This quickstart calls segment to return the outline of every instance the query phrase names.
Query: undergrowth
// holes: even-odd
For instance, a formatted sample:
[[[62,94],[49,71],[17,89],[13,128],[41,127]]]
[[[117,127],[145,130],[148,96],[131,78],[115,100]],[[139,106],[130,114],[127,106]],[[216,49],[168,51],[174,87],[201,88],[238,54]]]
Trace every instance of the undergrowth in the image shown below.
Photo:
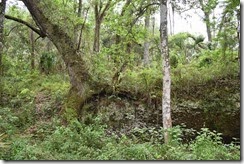
[[[201,130],[196,139],[189,143],[185,144],[182,143],[179,137],[181,132],[180,127],[175,127],[171,130],[175,136],[169,144],[145,142],[139,142],[124,135],[119,137],[115,135],[107,136],[105,133],[106,126],[98,122],[94,124],[90,125],[81,124],[81,123],[74,119],[69,125],[65,126],[60,125],[55,127],[51,133],[45,135],[41,141],[40,136],[20,135],[22,137],[10,136],[11,145],[2,152],[2,158],[5,160],[240,160],[240,147],[232,143],[227,145],[222,144],[220,134],[209,131],[207,128]],[[137,136],[138,140],[141,136]]]
[[[77,119],[72,117],[72,109],[68,109],[63,113],[60,112],[64,106],[63,103],[70,86],[66,75],[55,74],[45,75],[41,74],[37,71],[32,71],[22,70],[17,74],[12,67],[11,63],[7,63],[6,73],[4,79],[4,102],[0,106],[0,159],[9,160],[240,160],[240,145],[237,143],[223,144],[221,134],[205,128],[198,132],[196,138],[188,142],[183,142],[183,133],[187,130],[180,126],[176,126],[171,129],[172,141],[168,144],[163,144],[163,129],[158,130],[153,128],[145,129],[133,129],[131,135],[123,135],[119,136],[115,134],[108,135],[106,132],[107,126],[103,122],[100,116],[95,117],[92,124],[81,123]],[[211,59],[212,63],[206,63],[204,59],[193,62],[186,66],[181,64],[172,69],[172,75],[173,87],[178,87],[187,83],[193,85],[197,83],[205,83],[216,78],[235,76],[237,71],[237,66],[229,61],[229,65],[220,64],[216,66],[217,61],[217,57],[213,55]],[[133,70],[129,65],[125,71],[120,74],[121,82],[116,86],[135,93],[140,92],[148,93],[153,97],[161,97],[161,68],[156,64],[148,68],[139,67]],[[113,74],[116,70],[106,69],[105,61],[100,65],[97,61],[98,70],[94,72],[94,80],[101,80],[105,83],[110,82]],[[70,120],[65,123],[64,118]]]

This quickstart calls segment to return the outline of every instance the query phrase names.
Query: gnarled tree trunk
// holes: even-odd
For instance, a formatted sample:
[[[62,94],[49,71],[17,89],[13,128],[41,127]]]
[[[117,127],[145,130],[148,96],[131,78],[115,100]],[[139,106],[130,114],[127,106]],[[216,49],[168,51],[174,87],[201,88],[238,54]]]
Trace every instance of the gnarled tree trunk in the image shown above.
[[[87,94],[90,89],[89,80],[90,82],[91,78],[87,68],[86,63],[82,57],[79,51],[77,51],[77,46],[73,39],[63,30],[61,26],[54,24],[44,12],[41,0],[22,0],[28,9],[32,16],[34,20],[43,33],[45,33],[47,37],[51,40],[58,50],[62,56],[67,68],[70,79],[71,87],[70,91],[71,95],[70,98],[73,99],[72,107],[78,109],[80,104],[87,98]]]

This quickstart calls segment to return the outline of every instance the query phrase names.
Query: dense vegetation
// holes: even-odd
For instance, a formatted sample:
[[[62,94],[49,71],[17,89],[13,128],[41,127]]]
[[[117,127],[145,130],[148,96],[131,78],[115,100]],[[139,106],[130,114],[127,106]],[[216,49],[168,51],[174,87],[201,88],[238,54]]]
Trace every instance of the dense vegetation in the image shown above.
[[[141,0],[135,0],[123,6],[127,9],[118,13],[114,13],[117,1],[113,0],[104,17],[99,38],[100,44],[93,42],[93,28],[97,22],[95,21],[96,3],[83,3],[82,17],[76,17],[70,13],[78,6],[78,2],[64,1],[55,0],[56,4],[48,1],[50,8],[60,7],[59,19],[52,10],[47,10],[47,14],[56,22],[67,29],[75,29],[75,32],[68,35],[81,35],[77,29],[83,29],[80,49],[92,80],[92,85],[97,91],[91,90],[91,97],[87,98],[85,102],[81,102],[71,91],[72,86],[67,66],[60,53],[48,38],[40,39],[38,35],[25,26],[11,20],[5,20],[4,29],[5,48],[2,57],[3,73],[1,77],[0,130],[0,159],[9,160],[240,160],[240,88],[239,41],[236,35],[236,26],[238,19],[232,15],[239,11],[239,2],[225,0],[222,18],[229,21],[223,23],[212,20],[211,27],[216,30],[219,34],[211,36],[211,42],[204,41],[204,36],[185,32],[169,35],[169,42],[172,88],[172,108],[173,128],[168,130],[172,138],[168,144],[164,143],[164,130],[162,126],[162,59],[160,54],[159,37],[159,32],[156,30],[144,28],[143,18],[158,11],[158,6],[150,5],[150,12],[141,12],[145,9]],[[5,13],[33,23],[29,13],[24,9],[15,5],[11,5]],[[150,39],[149,60],[143,56],[146,38]],[[214,1],[209,0],[205,6],[209,7],[205,12],[216,7]],[[78,110],[74,106],[78,101],[80,106]],[[175,6],[179,11],[184,10],[179,6]],[[68,25],[63,19],[70,21]],[[132,23],[136,18],[138,22]],[[94,8],[93,12],[88,8]]]

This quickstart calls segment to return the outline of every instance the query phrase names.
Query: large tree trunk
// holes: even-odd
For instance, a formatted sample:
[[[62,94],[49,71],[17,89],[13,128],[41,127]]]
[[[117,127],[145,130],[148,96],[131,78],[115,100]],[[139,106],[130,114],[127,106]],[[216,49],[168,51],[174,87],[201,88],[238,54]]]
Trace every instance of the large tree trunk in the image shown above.
[[[163,71],[162,69],[163,75],[163,83],[162,102],[162,112],[163,126],[165,131],[164,133],[164,137],[165,143],[169,143],[170,139],[171,138],[169,134],[168,129],[172,127],[171,110],[171,105],[170,107],[171,100],[170,96],[171,92],[171,82],[170,71],[169,56],[168,43],[167,24],[167,0],[160,0],[160,28],[161,48],[161,52],[163,60]]]
[[[2,0],[0,3],[0,103],[1,105],[3,94],[2,96],[3,90],[3,84],[2,80],[3,76],[3,65],[2,60],[4,45],[4,22],[5,14],[6,0]]]
[[[84,101],[88,95],[87,94],[90,89],[89,88],[89,82],[91,79],[90,75],[87,68],[86,63],[77,49],[77,46],[73,39],[58,25],[53,23],[48,17],[49,16],[45,15],[42,7],[41,0],[23,0],[24,3],[28,9],[36,23],[42,31],[46,34],[56,47],[62,56],[67,68],[70,79],[71,86],[70,93],[73,95],[69,98],[74,98],[73,102],[71,105],[75,108],[79,108],[80,103]]]

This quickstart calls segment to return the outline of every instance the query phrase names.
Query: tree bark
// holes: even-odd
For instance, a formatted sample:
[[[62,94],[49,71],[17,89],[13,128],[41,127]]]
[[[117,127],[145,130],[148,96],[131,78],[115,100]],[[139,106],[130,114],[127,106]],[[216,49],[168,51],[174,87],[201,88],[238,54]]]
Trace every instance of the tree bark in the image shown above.
[[[202,12],[203,10],[204,16],[204,20],[206,27],[207,34],[208,40],[210,43],[212,40],[212,34],[211,33],[212,29],[211,31],[210,16],[210,12],[205,10],[207,9],[206,8],[204,4],[203,0],[199,0],[199,1],[201,8]]]
[[[100,30],[101,24],[100,20],[96,20],[95,28],[94,33],[94,38],[93,51],[95,52],[99,52],[100,50]]]
[[[82,40],[83,32],[87,18],[89,9],[88,7],[86,10],[86,13],[84,13],[85,15],[84,16],[84,20],[81,26],[79,31],[80,31],[78,39],[78,45],[77,50],[80,50]]]
[[[15,21],[24,25],[31,29],[41,37],[43,38],[46,37],[46,34],[42,31],[39,29],[35,27],[29,23],[21,19],[17,18],[7,15],[5,15],[5,18],[11,20]]]
[[[94,7],[95,19],[95,23],[94,36],[93,51],[95,52],[99,52],[100,50],[100,32],[101,24],[104,18],[107,11],[111,5],[111,1],[113,0],[108,0],[108,1],[105,5],[103,9],[102,10],[103,5],[101,1],[100,0],[100,4],[98,4],[97,0]]]
[[[84,18],[84,20],[82,24],[80,26],[80,24],[75,27],[74,30],[75,37],[74,38],[74,42],[78,42],[77,45],[78,46],[77,49],[79,51],[81,47],[82,37],[83,33],[83,29],[84,29],[88,13],[89,9],[90,8],[84,9],[83,8],[83,1],[81,0],[79,0],[78,5],[77,17],[81,19],[82,18]],[[83,13],[82,11],[83,9]]]
[[[240,48],[241,42],[241,38],[239,37],[241,37],[240,33],[241,29],[240,30],[241,26],[240,28],[241,24],[240,19],[241,13],[240,9],[237,9],[237,19],[238,23],[237,27],[237,31],[238,45],[238,60],[240,69],[239,72],[240,75],[241,65],[241,46]]]
[[[154,38],[155,32],[155,17],[152,17],[152,34]]]
[[[207,31],[208,41],[211,42],[212,40],[212,36],[211,31],[212,31],[210,22],[210,18],[209,13],[205,13],[205,22]]]
[[[147,15],[145,17],[145,26],[146,36],[144,44],[144,54],[143,58],[144,66],[148,66],[149,62],[149,45],[150,47],[149,39],[149,35],[148,37],[149,32],[150,20],[150,16],[148,12]]]
[[[3,67],[2,58],[4,50],[4,24],[5,12],[6,4],[6,0],[2,0],[0,3],[0,104],[2,103],[2,99],[3,95],[2,96],[3,90],[3,80],[2,82],[3,76]]]
[[[58,25],[53,23],[43,11],[42,8],[42,0],[22,0],[28,9],[37,25],[38,25],[41,31],[46,34],[48,38],[52,41],[62,56],[67,68],[70,79],[71,87],[70,94],[72,94],[71,98],[74,98],[73,102],[71,106],[78,109],[81,102],[85,100],[88,95],[88,91],[90,91],[89,80],[90,82],[91,78],[87,68],[86,63],[77,49],[77,45],[69,35]]]
[[[31,50],[31,69],[34,70],[35,68],[35,46],[34,35],[34,31],[32,30],[30,30],[30,36]]]
[[[81,17],[81,13],[83,5],[82,0],[79,0],[78,5],[78,9],[77,16],[80,17]]]
[[[171,84],[170,69],[169,56],[168,43],[167,24],[167,0],[160,0],[160,29],[161,49],[161,53],[163,60],[163,71],[162,69],[163,75],[163,83],[162,102],[162,113],[163,126],[165,131],[164,133],[164,137],[165,143],[169,143],[171,138],[169,133],[168,130],[168,129],[172,127],[171,110],[171,105],[170,107],[171,99],[170,95],[171,93]]]

